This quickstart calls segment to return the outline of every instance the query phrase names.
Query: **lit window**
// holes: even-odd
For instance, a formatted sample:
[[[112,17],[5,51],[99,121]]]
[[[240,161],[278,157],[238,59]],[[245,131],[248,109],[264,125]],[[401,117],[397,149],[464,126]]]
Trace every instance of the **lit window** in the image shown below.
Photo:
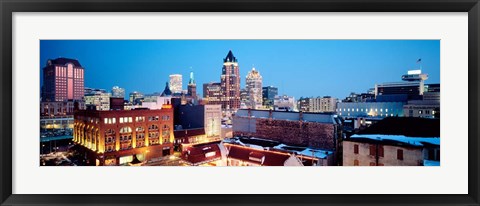
[[[129,117],[129,121],[131,124],[132,120],[132,117]]]
[[[115,119],[114,117],[112,122],[115,124],[116,122],[116,117]]]
[[[108,124],[108,119],[106,118],[104,118],[104,124]]]
[[[122,123],[123,123],[123,118],[119,118],[119,122]]]
[[[386,109],[385,112],[388,112],[388,109]]]
[[[380,109],[380,112],[383,112],[383,109]]]

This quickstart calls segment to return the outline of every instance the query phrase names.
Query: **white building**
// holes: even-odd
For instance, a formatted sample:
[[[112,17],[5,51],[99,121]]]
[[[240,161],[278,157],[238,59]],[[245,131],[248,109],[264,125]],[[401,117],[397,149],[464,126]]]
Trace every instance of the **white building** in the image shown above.
[[[254,109],[258,109],[262,107],[263,98],[262,95],[262,77],[258,71],[254,68],[252,68],[252,70],[247,74],[246,79],[246,90],[248,94],[248,102],[247,107]]]
[[[336,110],[337,99],[329,96],[323,96],[325,97],[307,98],[301,98],[299,102],[299,106],[300,106],[299,110],[306,112],[335,112]]]
[[[169,97],[165,97],[157,96],[155,101],[148,101],[142,102],[142,103],[141,107],[148,108],[152,110],[161,109],[164,104],[171,104],[171,96]]]
[[[221,126],[222,114],[221,105],[204,105],[204,123],[205,133],[208,139],[209,138],[221,138]]]
[[[291,96],[283,95],[281,96],[275,96],[274,101],[274,110],[279,111],[297,111],[295,98]]]
[[[110,108],[110,100],[111,94],[102,89],[92,89],[90,93],[86,94],[85,94],[84,98],[86,107],[93,106],[91,105],[95,106],[95,109],[98,110],[109,110]]]
[[[180,74],[173,74],[169,76],[170,79],[169,83],[170,87],[170,89],[172,92],[173,93],[182,93],[182,75]]]
[[[125,89],[123,88],[118,87],[120,86],[115,86],[113,87],[112,88],[112,97],[118,97],[125,98]]]

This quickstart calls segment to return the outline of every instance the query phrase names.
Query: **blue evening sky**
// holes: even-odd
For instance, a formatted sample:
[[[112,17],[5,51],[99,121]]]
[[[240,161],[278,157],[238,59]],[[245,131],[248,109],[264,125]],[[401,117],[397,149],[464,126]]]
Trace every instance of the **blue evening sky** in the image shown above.
[[[401,76],[409,70],[421,67],[423,72],[430,75],[426,83],[440,83],[440,40],[435,40],[40,40],[40,74],[48,59],[63,57],[77,59],[85,69],[85,87],[111,90],[112,86],[119,86],[126,89],[126,96],[133,91],[139,91],[145,93],[162,92],[169,75],[176,73],[183,75],[183,90],[187,85],[190,71],[194,72],[197,85],[197,92],[202,95],[202,83],[219,82],[223,60],[230,49],[238,59],[240,69],[242,89],[245,84],[245,77],[253,65],[263,77],[263,86],[272,85],[279,88],[279,94],[286,94],[297,98],[311,96],[324,96],[328,95],[342,99],[351,92],[365,92],[377,83],[401,81]],[[421,64],[416,63],[421,57]]]

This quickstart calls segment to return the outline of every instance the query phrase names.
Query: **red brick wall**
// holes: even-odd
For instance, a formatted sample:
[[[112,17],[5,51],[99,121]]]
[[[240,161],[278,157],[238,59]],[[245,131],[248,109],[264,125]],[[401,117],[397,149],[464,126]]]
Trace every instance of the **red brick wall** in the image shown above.
[[[234,131],[234,136],[241,136],[254,137],[275,140],[287,144],[312,147],[326,149],[335,149],[335,125],[329,124],[310,122],[264,119],[256,119],[256,133],[240,132]],[[235,117],[239,119],[243,117]]]

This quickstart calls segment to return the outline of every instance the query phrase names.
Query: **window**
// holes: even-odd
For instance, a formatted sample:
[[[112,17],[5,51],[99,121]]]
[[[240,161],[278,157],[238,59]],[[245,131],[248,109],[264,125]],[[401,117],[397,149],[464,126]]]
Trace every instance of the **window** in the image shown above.
[[[397,159],[399,160],[403,160],[403,150],[401,149],[397,149]]]
[[[354,154],[358,154],[359,152],[359,147],[356,143],[354,146]]]
[[[380,157],[384,157],[384,150],[383,146],[379,146],[378,149],[378,156]]]

